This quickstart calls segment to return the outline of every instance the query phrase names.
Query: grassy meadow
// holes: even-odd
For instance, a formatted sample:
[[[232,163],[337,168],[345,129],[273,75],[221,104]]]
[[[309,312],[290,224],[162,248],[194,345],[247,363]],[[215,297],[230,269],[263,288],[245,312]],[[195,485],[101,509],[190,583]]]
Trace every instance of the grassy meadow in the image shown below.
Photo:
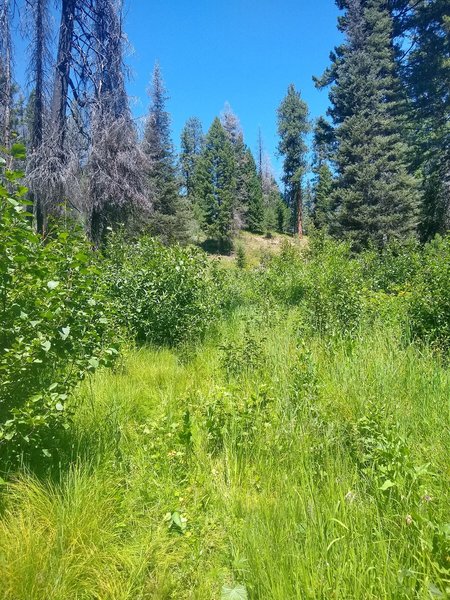
[[[102,369],[85,380],[71,401],[75,413],[57,464],[43,473],[22,467],[3,484],[0,526],[0,597],[6,600],[258,599],[262,600],[446,598],[448,593],[450,499],[449,430],[450,370],[444,355],[427,344],[410,342],[386,299],[387,316],[357,320],[349,335],[339,329],[315,328],[305,323],[305,306],[275,301],[264,296],[264,286],[273,291],[278,262],[263,280],[255,279],[263,267],[242,269],[228,265],[233,306],[200,342],[168,348],[128,344],[113,369]]]

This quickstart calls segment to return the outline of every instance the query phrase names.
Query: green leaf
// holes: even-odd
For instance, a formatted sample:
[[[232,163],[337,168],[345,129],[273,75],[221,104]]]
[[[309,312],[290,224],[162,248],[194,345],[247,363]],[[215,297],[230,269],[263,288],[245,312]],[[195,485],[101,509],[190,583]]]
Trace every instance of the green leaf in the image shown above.
[[[48,352],[50,350],[51,346],[51,342],[47,340],[41,344],[42,349],[46,352]]]
[[[66,340],[70,333],[70,326],[68,326],[61,329],[63,330],[60,333],[62,339],[65,340]]]
[[[428,590],[432,597],[435,598],[445,598],[446,596],[434,583],[430,582],[428,586]]]
[[[390,480],[386,480],[383,485],[379,488],[381,491],[385,491],[389,489],[390,488],[395,486],[395,483]]]
[[[94,368],[98,368],[99,364],[99,360],[95,357],[91,357],[88,362],[89,362],[89,365]]]
[[[239,584],[233,587],[230,587],[226,585],[222,587],[221,596],[221,600],[248,600],[248,595],[245,586]]]
[[[10,152],[11,156],[16,159],[21,160],[22,160],[26,158],[26,149],[24,144],[20,143],[16,143],[12,145]]]

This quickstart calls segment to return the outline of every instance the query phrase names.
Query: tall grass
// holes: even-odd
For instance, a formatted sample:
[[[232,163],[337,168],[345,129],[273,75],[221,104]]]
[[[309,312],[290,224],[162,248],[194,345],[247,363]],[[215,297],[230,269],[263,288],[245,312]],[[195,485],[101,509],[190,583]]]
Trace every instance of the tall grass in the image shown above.
[[[130,352],[114,372],[100,372],[81,389],[69,446],[70,465],[52,482],[26,474],[4,487],[0,534],[0,596],[6,600],[125,599],[220,599],[222,586],[245,585],[249,598],[262,600],[313,599],[445,598],[449,588],[448,524],[450,520],[449,423],[450,373],[447,364],[427,349],[405,343],[395,327],[360,328],[352,337],[305,337],[298,309],[257,309],[252,307],[235,312],[218,333],[193,352],[144,349]]]

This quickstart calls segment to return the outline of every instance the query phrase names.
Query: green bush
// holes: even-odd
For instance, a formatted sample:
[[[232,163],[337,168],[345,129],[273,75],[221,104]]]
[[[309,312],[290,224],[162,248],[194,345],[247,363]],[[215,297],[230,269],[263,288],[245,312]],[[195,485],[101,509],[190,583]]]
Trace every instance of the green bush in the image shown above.
[[[369,282],[371,289],[376,292],[397,293],[402,291],[414,282],[421,265],[421,253],[419,244],[413,240],[403,244],[397,241],[390,244],[381,251],[377,249],[366,251],[360,254],[358,258],[362,265],[364,278]]]
[[[276,301],[289,305],[297,305],[301,308],[305,322],[316,331],[327,332],[337,331],[352,332],[358,324],[363,312],[364,281],[360,263],[351,257],[349,246],[343,243],[338,243],[328,239],[323,239],[312,244],[307,251],[301,251],[289,243],[284,245],[280,254],[269,260],[262,272],[260,280],[261,294],[269,292]]]
[[[437,236],[434,240],[425,246],[422,255],[422,264],[411,290],[410,315],[410,325],[413,336],[440,346],[445,349],[450,348],[450,236],[444,238]]]
[[[24,210],[26,189],[17,184],[22,173],[7,171],[2,164],[2,177],[0,184],[0,318],[2,326],[0,332],[0,452],[11,461],[34,454],[51,456],[53,448],[57,448],[58,433],[69,424],[69,409],[66,401],[77,382],[100,365],[110,363],[117,351],[109,338],[111,329],[104,297],[99,281],[100,270],[95,257],[84,239],[79,235],[63,232],[45,243],[32,229],[29,214]]]
[[[166,247],[151,237],[144,237],[133,243],[128,244],[119,236],[112,236],[107,251],[109,258],[106,276],[111,296],[115,304],[118,322],[127,328],[135,340],[140,343],[149,342],[160,344],[177,344],[201,337],[218,314],[219,298],[219,278],[214,265],[201,250],[191,247],[185,248],[178,246]]]

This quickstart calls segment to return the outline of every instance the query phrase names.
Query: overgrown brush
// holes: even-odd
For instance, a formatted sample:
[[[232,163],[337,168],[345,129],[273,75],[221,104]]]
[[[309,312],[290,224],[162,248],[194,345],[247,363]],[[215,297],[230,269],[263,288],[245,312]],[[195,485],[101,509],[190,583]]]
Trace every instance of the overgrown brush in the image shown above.
[[[104,288],[101,284],[100,269],[97,258],[91,251],[85,239],[76,232],[62,230],[45,240],[33,232],[29,216],[24,207],[29,204],[25,199],[26,189],[17,184],[22,174],[3,169],[0,191],[0,450],[5,466],[27,457],[36,456],[41,462],[59,453],[60,433],[68,427],[70,410],[69,397],[76,384],[99,366],[112,363],[117,351]]]
[[[119,236],[111,236],[107,251],[108,261],[104,266],[109,295],[114,305],[118,321],[138,343],[173,344],[196,341],[204,334],[218,316],[219,297],[218,276],[214,266],[205,253],[193,247],[165,246],[153,238],[143,237],[133,243],[128,243]]]

